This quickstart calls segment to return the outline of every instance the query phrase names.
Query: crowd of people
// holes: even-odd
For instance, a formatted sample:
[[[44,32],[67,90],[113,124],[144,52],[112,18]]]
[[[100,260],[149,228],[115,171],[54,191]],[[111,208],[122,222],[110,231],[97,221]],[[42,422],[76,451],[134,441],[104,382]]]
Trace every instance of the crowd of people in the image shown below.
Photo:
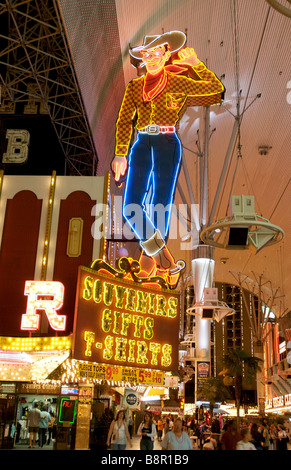
[[[224,420],[221,415],[217,416],[210,422],[208,413],[206,413],[206,420],[200,421],[194,417],[186,419],[180,417],[173,419],[171,415],[155,417],[146,411],[144,416],[136,431],[136,435],[140,438],[139,450],[154,450],[154,441],[158,441],[158,447],[164,450],[190,450],[194,449],[207,450],[288,450],[289,436],[289,430],[282,424],[269,423],[266,419],[253,421],[242,420],[237,427],[236,420],[229,419]],[[114,421],[112,421],[108,435],[107,444],[115,450],[127,448],[127,442],[132,448],[132,433],[127,432],[129,424],[133,430],[133,420],[126,422],[125,413],[121,410]]]
[[[269,424],[267,420],[253,421],[242,420],[237,427],[237,420],[229,419],[225,422],[220,414],[219,417],[215,417],[210,425],[208,415],[207,419],[200,423],[194,418],[184,421],[184,425],[190,437],[196,437],[198,449],[205,450],[288,450],[289,436],[288,429],[282,424]]]

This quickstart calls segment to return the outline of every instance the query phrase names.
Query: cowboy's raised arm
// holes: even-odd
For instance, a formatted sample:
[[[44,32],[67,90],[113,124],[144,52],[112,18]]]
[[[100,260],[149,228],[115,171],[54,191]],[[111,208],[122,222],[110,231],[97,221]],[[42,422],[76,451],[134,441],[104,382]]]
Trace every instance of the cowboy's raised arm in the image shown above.
[[[184,92],[190,96],[197,97],[197,102],[193,101],[192,105],[204,105],[217,103],[221,102],[225,90],[224,86],[213,72],[206,67],[204,63],[199,60],[193,48],[181,49],[178,54],[181,59],[173,61],[177,65],[186,65],[191,66],[200,80],[191,79],[193,78],[184,80]],[[204,102],[199,99],[199,97],[208,97],[213,97],[213,102]],[[216,95],[217,99],[214,99]]]

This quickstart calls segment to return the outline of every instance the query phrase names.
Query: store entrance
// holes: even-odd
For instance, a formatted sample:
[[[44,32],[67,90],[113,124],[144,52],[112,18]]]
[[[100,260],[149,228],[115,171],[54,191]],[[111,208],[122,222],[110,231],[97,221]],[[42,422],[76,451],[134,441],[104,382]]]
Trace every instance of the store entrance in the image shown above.
[[[13,447],[15,433],[16,427],[15,428],[16,416],[16,408],[17,410],[16,401],[17,400],[15,395],[8,395],[5,397],[1,397],[0,400],[0,449],[12,449]]]
[[[29,448],[29,429],[27,426],[27,419],[29,411],[33,409],[36,402],[40,411],[48,411],[51,417],[47,430],[43,431],[43,448],[46,450],[51,450],[54,448],[54,444],[56,431],[56,423],[58,400],[58,396],[52,395],[22,394],[18,396],[18,400],[16,425],[15,442],[14,447],[23,450]],[[35,447],[39,449],[40,443],[40,431],[36,435],[36,440]]]

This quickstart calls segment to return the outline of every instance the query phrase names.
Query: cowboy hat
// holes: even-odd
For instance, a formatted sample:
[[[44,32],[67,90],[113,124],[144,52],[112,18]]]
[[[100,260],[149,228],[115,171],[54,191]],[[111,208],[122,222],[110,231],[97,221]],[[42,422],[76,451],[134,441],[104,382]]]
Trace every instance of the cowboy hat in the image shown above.
[[[161,35],[147,36],[144,37],[144,41],[142,46],[135,47],[130,49],[129,52],[132,57],[139,60],[142,60],[141,51],[148,50],[167,44],[169,45],[170,52],[173,53],[177,51],[183,47],[186,41],[186,36],[183,32],[177,31],[170,31],[172,32],[167,32]]]

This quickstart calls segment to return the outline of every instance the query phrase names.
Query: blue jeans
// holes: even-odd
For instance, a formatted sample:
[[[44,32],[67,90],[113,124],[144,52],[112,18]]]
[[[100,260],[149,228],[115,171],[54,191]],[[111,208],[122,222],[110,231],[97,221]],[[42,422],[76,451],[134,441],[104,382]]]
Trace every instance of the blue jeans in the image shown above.
[[[43,447],[43,446],[46,442],[46,438],[47,428],[39,428],[39,446],[42,447]]]
[[[133,146],[129,157],[128,170],[124,195],[123,212],[123,216],[133,231],[138,240],[144,241],[150,238],[158,228],[164,240],[168,237],[171,211],[173,202],[177,179],[181,164],[181,159],[182,153],[180,140],[176,134],[161,134],[155,135],[139,133],[136,141]],[[156,207],[164,208],[164,216],[162,221],[157,215],[157,211],[148,212],[146,204],[150,204],[152,209]],[[134,213],[139,207],[138,214]],[[131,206],[133,203],[135,207]]]
[[[140,450],[153,450],[154,444],[151,438],[144,439],[142,438],[140,442]]]
[[[125,450],[126,448],[126,444],[113,444],[113,450]]]

